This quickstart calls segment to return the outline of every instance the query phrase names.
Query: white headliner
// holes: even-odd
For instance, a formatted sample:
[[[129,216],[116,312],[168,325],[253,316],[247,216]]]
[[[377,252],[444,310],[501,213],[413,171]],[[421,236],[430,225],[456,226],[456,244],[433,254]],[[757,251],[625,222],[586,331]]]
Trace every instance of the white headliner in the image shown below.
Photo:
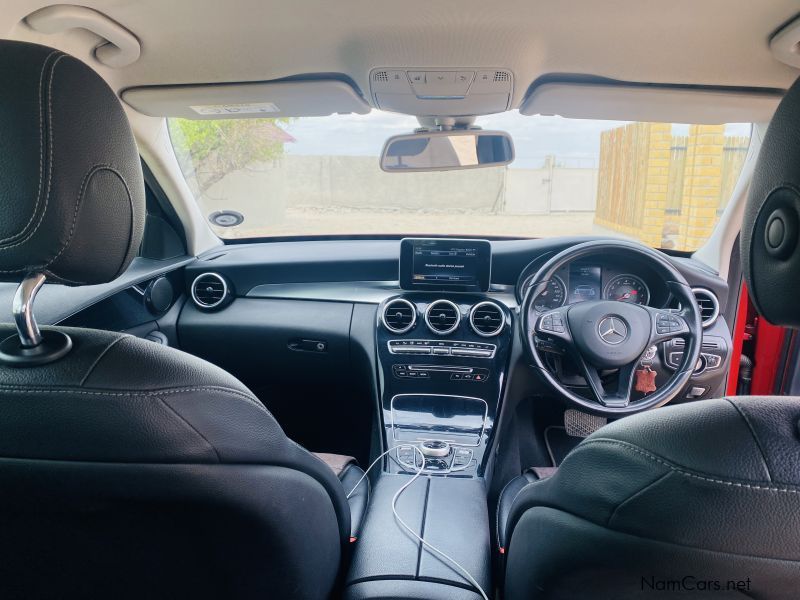
[[[129,87],[152,85],[264,81],[305,74],[335,73],[350,77],[367,99],[369,71],[376,67],[450,68],[454,67],[503,68],[512,70],[515,84],[511,107],[518,108],[531,84],[541,76],[560,74],[587,75],[634,82],[787,89],[800,72],[778,61],[768,50],[771,36],[800,12],[798,0],[457,0],[141,0],[81,0],[80,4],[102,12],[132,32],[141,41],[141,56],[136,63],[116,70],[99,64],[91,55],[100,38],[82,29],[47,35],[34,32],[22,19],[50,3],[39,0],[1,0],[0,37],[32,41],[59,48],[82,59],[99,72],[118,93]],[[177,164],[163,119],[149,116],[125,106],[142,154],[185,225],[190,252],[196,254],[220,244],[194,201]],[[709,250],[704,260],[718,269],[727,262],[727,252],[720,246]],[[739,229],[741,219],[734,207],[743,201],[743,193],[732,199],[728,209],[736,217],[726,224],[731,235]],[[739,190],[746,190],[747,181],[740,182]]]
[[[32,40],[73,50],[104,74],[115,89],[156,84],[262,81],[309,73],[340,73],[348,76],[366,93],[370,68],[385,66],[470,67],[504,67],[513,70],[516,83],[513,106],[517,107],[530,84],[540,76],[554,73],[587,74],[625,81],[786,88],[799,73],[771,56],[767,42],[773,33],[800,11],[797,0],[520,0],[290,0],[136,0],[86,0],[79,2],[115,19],[140,39],[143,51],[137,63],[114,71],[90,59],[93,36],[83,31],[50,35],[36,34],[19,21],[48,3],[28,0],[4,0],[0,20],[0,35]]]

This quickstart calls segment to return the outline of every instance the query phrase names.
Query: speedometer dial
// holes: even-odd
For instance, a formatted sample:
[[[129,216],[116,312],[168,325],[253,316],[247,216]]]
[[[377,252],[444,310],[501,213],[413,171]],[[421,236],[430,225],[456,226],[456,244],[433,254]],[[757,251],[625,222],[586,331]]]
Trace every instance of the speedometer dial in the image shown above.
[[[553,276],[549,281],[544,291],[540,293],[534,301],[534,308],[538,311],[545,311],[560,307],[564,304],[566,296],[566,287],[563,281],[557,276]],[[527,286],[530,287],[530,281]]]
[[[613,300],[646,305],[650,302],[650,293],[646,284],[639,278],[633,275],[624,274],[615,277],[607,283],[604,293],[604,297],[609,300]]]

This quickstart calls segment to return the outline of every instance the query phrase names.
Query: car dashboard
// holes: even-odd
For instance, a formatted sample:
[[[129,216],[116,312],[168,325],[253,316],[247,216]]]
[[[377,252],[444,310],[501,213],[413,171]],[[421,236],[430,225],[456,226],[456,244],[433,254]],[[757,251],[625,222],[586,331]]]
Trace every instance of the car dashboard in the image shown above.
[[[491,240],[491,277],[484,290],[402,289],[399,274],[401,247],[400,240],[316,240],[228,245],[194,258],[157,261],[138,259],[118,285],[75,288],[47,285],[41,294],[41,323],[125,331],[199,356],[234,374],[254,391],[291,437],[311,450],[330,451],[353,455],[363,463],[379,449],[427,438],[446,438],[454,447],[446,460],[431,460],[429,470],[467,477],[481,476],[504,403],[526,398],[558,408],[560,401],[531,371],[520,349],[520,304],[537,271],[552,255],[592,238],[557,238],[540,240]],[[663,308],[675,307],[665,285],[648,266],[608,255],[584,258],[559,270],[537,302],[542,309],[601,297]],[[722,395],[731,346],[727,315],[728,284],[697,261],[684,257],[670,258],[693,288],[703,313],[703,358],[679,400],[686,401]],[[653,364],[661,379],[668,376],[681,355],[680,339],[660,346]],[[582,382],[567,362],[552,358],[564,383],[580,389]],[[415,458],[401,452],[392,456],[388,470],[406,472]],[[6,285],[0,291],[9,295],[8,307],[14,290]]]

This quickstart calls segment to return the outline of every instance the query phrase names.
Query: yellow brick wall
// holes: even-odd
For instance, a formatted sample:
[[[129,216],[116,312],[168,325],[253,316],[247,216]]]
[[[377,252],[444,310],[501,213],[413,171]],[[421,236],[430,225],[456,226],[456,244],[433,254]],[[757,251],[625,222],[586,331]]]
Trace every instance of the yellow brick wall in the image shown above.
[[[636,238],[651,246],[690,250],[698,248],[710,235],[718,219],[718,213],[725,204],[740,171],[749,141],[747,137],[725,138],[725,125],[691,125],[688,136],[672,136],[672,124],[656,123],[633,123],[602,133],[595,223],[602,226]]]
[[[679,249],[694,249],[700,246],[710,235],[716,223],[722,177],[722,160],[725,141],[724,134],[724,125],[691,125],[689,131],[680,218],[680,226],[677,244]]]

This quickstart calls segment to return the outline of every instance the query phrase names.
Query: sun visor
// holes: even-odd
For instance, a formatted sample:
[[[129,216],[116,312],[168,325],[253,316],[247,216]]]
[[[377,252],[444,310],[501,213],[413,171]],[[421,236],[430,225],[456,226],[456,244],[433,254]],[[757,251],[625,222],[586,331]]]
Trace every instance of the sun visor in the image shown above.
[[[349,83],[333,79],[317,79],[250,83],[159,86],[129,88],[121,93],[122,99],[133,108],[146,115],[160,117],[180,117],[190,119],[325,116],[336,113],[350,113],[367,114],[371,108]]]
[[[693,87],[645,85],[577,83],[554,83],[543,83],[536,87],[520,106],[520,112],[525,115],[558,115],[562,117],[609,120],[711,124],[746,122],[768,122],[781,99],[783,93],[773,90],[759,91],[697,88]]]

